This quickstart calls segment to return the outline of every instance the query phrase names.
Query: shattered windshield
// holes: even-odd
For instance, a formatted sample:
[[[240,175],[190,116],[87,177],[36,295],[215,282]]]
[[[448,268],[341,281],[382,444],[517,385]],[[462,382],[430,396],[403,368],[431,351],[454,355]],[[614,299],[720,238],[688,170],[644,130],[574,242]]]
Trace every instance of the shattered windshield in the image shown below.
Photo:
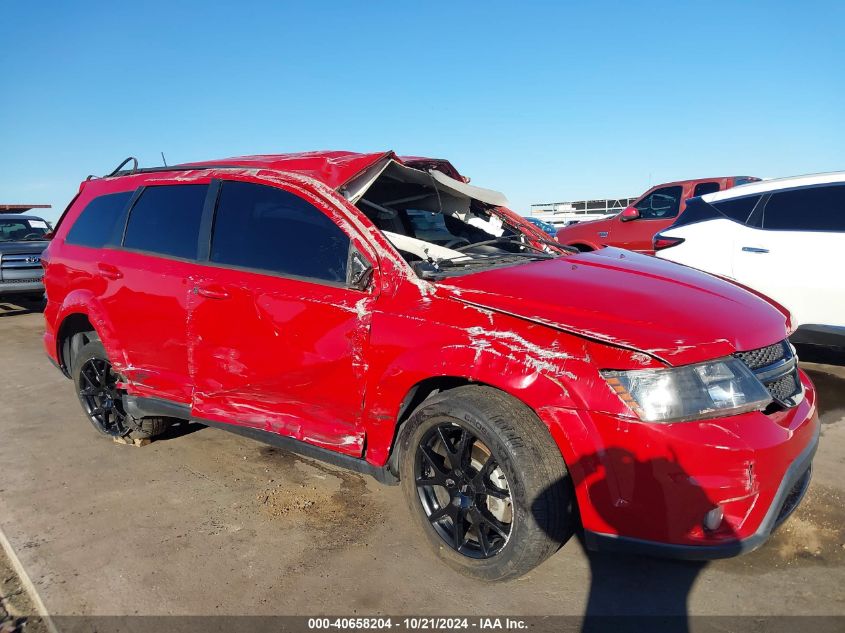
[[[507,216],[495,211],[506,202],[502,194],[470,186],[437,172],[424,172],[392,162],[366,184],[366,188],[350,194],[358,207],[374,223],[421,277],[436,279],[486,268],[557,257],[568,251],[546,237],[524,230]]]
[[[17,218],[0,218],[0,242],[35,241],[44,239],[44,235],[50,230],[47,222],[39,219]]]

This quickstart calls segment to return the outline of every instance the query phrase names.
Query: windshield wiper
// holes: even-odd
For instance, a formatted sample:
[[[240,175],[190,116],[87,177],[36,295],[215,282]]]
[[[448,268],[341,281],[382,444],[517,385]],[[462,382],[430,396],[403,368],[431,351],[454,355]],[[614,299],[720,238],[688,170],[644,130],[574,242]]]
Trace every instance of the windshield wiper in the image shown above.
[[[503,236],[454,248],[452,250],[463,252],[474,247],[504,242],[517,244],[541,253],[548,254],[542,249],[526,242],[520,241],[524,237],[527,239],[552,246],[559,250],[577,252],[577,249],[561,245],[560,243],[545,240],[531,236],[517,235],[512,236]]]
[[[511,259],[553,259],[555,255],[539,252],[537,253],[505,253],[481,256],[477,258],[469,259],[460,259],[454,258],[440,259],[435,262],[438,267],[450,267],[473,266],[484,265],[493,262],[493,263]]]
[[[469,244],[451,249],[463,253],[472,248],[475,247],[500,243],[514,243],[537,252],[533,254],[523,253],[506,253],[506,255],[523,255],[536,256],[541,255],[549,257],[557,256],[547,252],[543,249],[533,245],[521,241],[521,236],[501,236],[499,237]],[[479,259],[486,259],[492,256],[478,254]],[[455,258],[445,258],[439,261],[448,261]]]
[[[424,279],[438,279],[443,275],[447,274],[447,270],[462,269],[473,269],[528,260],[543,260],[552,259],[557,256],[544,253],[504,253],[500,254],[479,257],[474,259],[470,258],[455,258],[412,262],[412,266],[417,274]]]

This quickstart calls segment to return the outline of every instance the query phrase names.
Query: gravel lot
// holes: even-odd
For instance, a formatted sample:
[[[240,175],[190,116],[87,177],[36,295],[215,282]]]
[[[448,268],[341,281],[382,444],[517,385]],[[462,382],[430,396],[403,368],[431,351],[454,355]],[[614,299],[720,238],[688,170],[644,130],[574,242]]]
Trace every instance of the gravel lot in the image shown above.
[[[740,558],[697,564],[633,557],[586,555],[576,539],[529,576],[506,584],[490,585],[464,579],[435,560],[412,525],[399,489],[214,429],[186,425],[144,448],[118,445],[97,435],[82,415],[70,383],[51,366],[41,350],[41,314],[0,306],[0,465],[0,523],[51,614],[113,615],[288,614],[572,615],[595,614],[845,615],[845,366],[805,364],[820,390],[823,428],[813,483],[802,507],[763,549]]]

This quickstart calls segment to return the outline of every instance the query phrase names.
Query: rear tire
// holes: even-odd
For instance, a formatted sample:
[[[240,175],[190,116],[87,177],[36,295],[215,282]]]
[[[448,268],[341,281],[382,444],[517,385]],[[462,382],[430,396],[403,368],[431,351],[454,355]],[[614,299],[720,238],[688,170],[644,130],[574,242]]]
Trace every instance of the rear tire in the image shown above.
[[[96,338],[89,338],[72,357],[71,375],[84,413],[96,430],[102,434],[113,437],[127,437],[133,439],[146,439],[161,435],[168,427],[171,421],[162,417],[150,417],[137,419],[126,413],[123,407],[122,396],[125,392],[115,385],[122,379],[112,368],[105,349],[101,341]]]
[[[485,580],[503,580],[515,578],[529,572],[561,547],[571,536],[575,522],[573,492],[564,461],[547,428],[528,407],[500,391],[487,386],[464,386],[436,395],[421,404],[408,420],[400,438],[402,488],[418,525],[440,558],[454,569],[466,575]]]

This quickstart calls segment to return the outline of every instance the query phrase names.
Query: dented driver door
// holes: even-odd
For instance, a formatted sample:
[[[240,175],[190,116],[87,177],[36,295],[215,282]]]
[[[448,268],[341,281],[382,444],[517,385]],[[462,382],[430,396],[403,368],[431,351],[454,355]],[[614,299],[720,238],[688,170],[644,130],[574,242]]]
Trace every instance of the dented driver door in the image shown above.
[[[194,384],[192,411],[194,418],[243,425],[290,437],[349,455],[361,456],[365,436],[360,423],[364,394],[365,361],[374,291],[347,287],[347,268],[351,252],[357,254],[349,238],[325,212],[292,192],[251,182],[224,181],[221,186],[208,259],[191,292],[188,329],[191,346],[190,366]]]

